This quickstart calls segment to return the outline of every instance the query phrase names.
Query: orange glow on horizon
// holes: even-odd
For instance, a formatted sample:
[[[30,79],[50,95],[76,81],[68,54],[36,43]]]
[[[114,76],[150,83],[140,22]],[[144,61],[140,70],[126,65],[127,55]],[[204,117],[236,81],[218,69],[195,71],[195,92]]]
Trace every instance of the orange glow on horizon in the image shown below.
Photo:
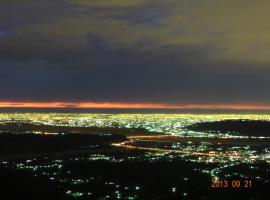
[[[236,105],[220,104],[169,104],[147,103],[120,103],[100,102],[102,103],[94,102],[82,102],[78,103],[70,102],[0,102],[0,108],[120,108],[141,109],[139,108],[145,109],[149,108],[150,109],[207,109],[214,110],[214,109],[221,110],[270,110],[270,105],[240,105],[234,104]]]

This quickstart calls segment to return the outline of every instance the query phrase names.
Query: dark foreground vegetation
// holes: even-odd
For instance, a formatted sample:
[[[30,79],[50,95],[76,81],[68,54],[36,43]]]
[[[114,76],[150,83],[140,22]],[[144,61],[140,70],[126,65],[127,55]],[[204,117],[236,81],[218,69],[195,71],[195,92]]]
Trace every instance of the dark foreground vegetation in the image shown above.
[[[212,132],[232,133],[247,136],[270,136],[270,122],[268,121],[252,120],[225,120],[223,121],[205,122],[199,123],[186,127],[187,129],[195,131]]]
[[[26,171],[20,171],[10,168],[6,168],[0,167],[0,199],[13,200],[25,199],[30,200],[54,200],[52,199],[62,200],[66,199],[63,191],[54,184],[52,184],[44,177],[35,177],[32,172]]]
[[[160,159],[151,162],[144,160],[137,160],[131,161],[127,159],[130,156],[138,157],[143,156],[143,152],[132,151],[128,152],[114,151],[116,152],[109,152],[106,156],[124,159],[124,162],[110,162],[102,160],[95,160],[86,159],[80,160],[80,157],[75,156],[70,158],[66,157],[62,163],[65,166],[59,171],[52,169],[46,169],[51,175],[47,177],[41,174],[46,170],[42,167],[35,171],[27,169],[19,170],[15,170],[11,168],[0,168],[0,173],[1,179],[0,183],[1,189],[1,195],[6,195],[7,199],[53,199],[62,200],[77,199],[84,200],[88,199],[99,200],[108,199],[113,200],[117,199],[128,199],[127,195],[133,196],[140,200],[170,200],[193,199],[199,200],[230,199],[244,199],[265,200],[269,197],[263,195],[268,194],[269,184],[263,184],[253,179],[248,179],[253,181],[253,186],[250,188],[241,187],[213,188],[211,179],[207,174],[195,173],[194,168],[203,169],[211,166],[200,163],[187,162],[177,158],[172,161]],[[228,172],[240,171],[248,174],[251,173],[249,168],[242,164],[235,169],[230,168]],[[69,190],[83,192],[83,196],[78,197],[68,195]],[[94,178],[87,182],[77,184],[71,181],[79,178],[82,180]],[[40,166],[46,166],[55,160],[40,160]],[[230,181],[235,180],[240,180],[237,174],[235,177],[223,178]],[[257,164],[258,169],[264,169],[268,167],[263,164]],[[47,179],[55,172],[58,172],[54,180]],[[71,159],[75,157],[79,158],[77,160]],[[71,170],[71,174],[65,173]],[[123,195],[119,198],[118,193]],[[91,195],[87,195],[90,190]],[[114,184],[105,184],[111,182]],[[108,194],[109,198],[105,198]]]

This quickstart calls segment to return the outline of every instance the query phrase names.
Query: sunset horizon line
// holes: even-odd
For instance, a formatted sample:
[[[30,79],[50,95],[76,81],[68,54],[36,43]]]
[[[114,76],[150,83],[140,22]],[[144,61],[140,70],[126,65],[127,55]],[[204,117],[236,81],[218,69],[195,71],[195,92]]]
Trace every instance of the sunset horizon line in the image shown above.
[[[193,109],[226,110],[270,110],[270,105],[265,105],[243,104],[193,104],[159,103],[131,103],[109,102],[58,102],[60,101],[54,102],[23,102],[11,101],[9,102],[5,101],[1,102],[0,100],[0,108],[76,108],[111,109]]]

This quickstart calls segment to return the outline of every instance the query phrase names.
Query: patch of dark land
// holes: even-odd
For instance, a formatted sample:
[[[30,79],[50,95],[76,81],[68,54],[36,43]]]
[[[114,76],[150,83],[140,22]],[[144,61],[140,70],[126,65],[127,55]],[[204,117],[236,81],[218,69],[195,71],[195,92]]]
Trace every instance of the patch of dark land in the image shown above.
[[[21,133],[30,133],[34,132],[45,133],[73,133],[94,134],[107,134],[128,135],[142,135],[153,134],[143,128],[129,128],[119,127],[116,125],[112,127],[85,127],[58,125],[60,126],[52,125],[37,124],[27,123],[20,123],[16,122],[14,123],[10,123],[0,124],[0,131],[4,132]]]
[[[65,151],[82,151],[91,149],[95,147],[102,147],[107,148],[111,143],[124,141],[128,138],[122,135],[110,134],[101,134],[97,135],[93,134],[59,134],[55,135],[35,134],[20,134],[6,133],[2,133],[0,136],[0,158],[4,156],[6,157],[11,156],[17,156],[21,155],[30,154],[36,155],[38,153],[47,153]]]
[[[147,130],[140,128],[130,128],[108,127],[87,127],[59,126],[25,123],[7,123],[5,124],[0,124],[0,159],[15,159],[22,156],[27,157],[36,156],[39,154],[59,152],[76,151],[84,151],[91,150],[95,147],[104,148],[109,148],[111,143],[119,142],[127,140],[126,136],[133,135],[141,135],[139,134],[147,135],[151,134]]]
[[[253,136],[260,137],[258,136],[270,137],[270,121],[254,120],[226,120],[222,121],[206,122],[199,123],[186,127],[186,129],[194,131],[207,132],[215,132],[228,133],[245,136]]]

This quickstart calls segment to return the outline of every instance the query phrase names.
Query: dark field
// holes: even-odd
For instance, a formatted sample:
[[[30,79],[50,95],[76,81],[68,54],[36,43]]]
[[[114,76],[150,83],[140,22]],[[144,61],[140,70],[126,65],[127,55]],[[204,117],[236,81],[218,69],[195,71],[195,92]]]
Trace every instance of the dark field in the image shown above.
[[[12,156],[16,157],[17,156],[31,156],[29,155],[35,156],[39,153],[48,153],[70,151],[83,151],[91,149],[98,146],[104,148],[108,146],[113,142],[119,142],[127,140],[126,136],[118,135],[106,135],[84,134],[66,134],[48,135],[38,134],[40,135],[34,134],[20,134],[2,133],[0,136],[0,156],[8,158]]]
[[[224,120],[226,121],[205,122],[195,124],[187,127],[187,129],[196,131],[213,132],[232,133],[233,133],[244,136],[265,136],[270,137],[270,123],[269,121],[251,120]]]

